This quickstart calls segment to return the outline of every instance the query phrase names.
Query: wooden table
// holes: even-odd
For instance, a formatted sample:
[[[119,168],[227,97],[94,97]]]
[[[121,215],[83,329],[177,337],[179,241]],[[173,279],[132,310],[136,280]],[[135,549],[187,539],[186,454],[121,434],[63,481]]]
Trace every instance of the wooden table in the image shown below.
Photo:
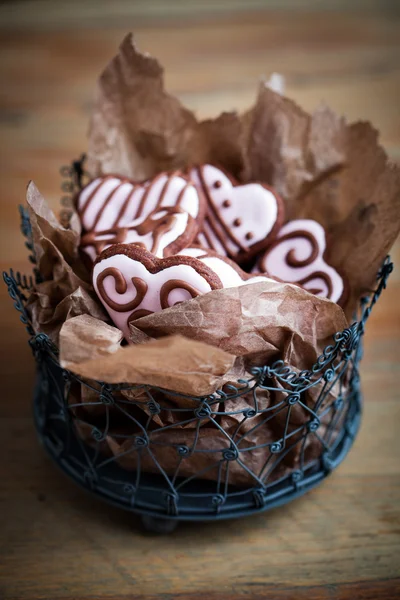
[[[25,333],[5,291],[1,286],[1,343],[0,464],[0,598],[76,599],[81,598],[189,599],[266,598],[286,599],[386,599],[400,597],[399,366],[399,309],[400,277],[397,270],[370,320],[362,371],[366,410],[361,432],[346,462],[319,489],[283,508],[245,520],[182,526],[169,538],[142,534],[136,518],[104,505],[79,490],[52,465],[36,441],[31,416],[31,395],[34,371]],[[238,3],[216,3],[208,9],[189,1],[180,20],[176,0],[167,12],[161,2],[148,3],[120,1],[60,3],[38,1],[5,3],[0,9],[2,90],[0,98],[1,164],[1,267],[27,270],[26,251],[18,231],[17,204],[23,201],[26,182],[32,177],[50,203],[56,208],[59,196],[59,168],[85,148],[85,136],[95,78],[113,53],[128,28],[135,28],[140,47],[163,59],[168,88],[203,116],[234,107],[242,110],[253,101],[259,75],[278,71],[287,75],[287,93],[309,110],[322,98],[350,119],[370,119],[381,130],[383,143],[394,160],[400,158],[399,67],[399,22],[391,3],[368,2],[354,14],[337,9],[345,3],[333,3],[333,10],[260,11],[265,2],[250,2],[260,12],[228,9]],[[400,264],[398,245],[392,256]]]

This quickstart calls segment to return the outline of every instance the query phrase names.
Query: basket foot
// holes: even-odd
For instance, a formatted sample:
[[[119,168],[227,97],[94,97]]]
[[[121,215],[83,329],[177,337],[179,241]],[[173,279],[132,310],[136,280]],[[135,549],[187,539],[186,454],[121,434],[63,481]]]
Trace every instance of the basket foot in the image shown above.
[[[146,530],[153,533],[164,534],[172,533],[178,525],[178,521],[176,520],[165,518],[154,517],[146,515],[141,516],[142,524]]]

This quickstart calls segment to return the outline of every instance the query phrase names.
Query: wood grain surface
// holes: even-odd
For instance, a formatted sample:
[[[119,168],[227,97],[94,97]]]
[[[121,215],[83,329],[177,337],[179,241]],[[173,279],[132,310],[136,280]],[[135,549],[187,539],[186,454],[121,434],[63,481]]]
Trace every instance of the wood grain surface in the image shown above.
[[[50,462],[36,441],[31,415],[31,398],[34,368],[25,333],[3,285],[0,289],[1,360],[0,443],[0,599],[133,599],[140,600],[249,598],[326,600],[389,599],[400,598],[400,489],[399,316],[400,270],[396,270],[368,325],[362,371],[365,411],[361,432],[346,462],[321,487],[288,506],[242,520],[215,523],[182,525],[171,536],[161,537],[143,533],[138,519],[94,500],[69,482]],[[19,232],[18,203],[23,202],[26,184],[31,177],[54,208],[59,204],[60,168],[85,149],[85,137],[96,76],[115,51],[126,30],[134,29],[140,48],[160,57],[166,68],[166,86],[203,117],[228,109],[244,109],[254,101],[258,78],[274,71],[286,74],[288,94],[309,110],[323,100],[351,120],[370,119],[381,132],[381,140],[393,160],[400,160],[400,32],[397,2],[364,2],[354,2],[353,12],[343,12],[347,3],[339,2],[334,10],[317,10],[324,2],[276,3],[251,2],[245,11],[241,2],[187,3],[181,19],[177,0],[166,7],[162,2],[58,2],[4,2],[0,7],[0,95],[1,267],[28,271],[27,253]],[[400,266],[400,249],[397,245],[391,256]]]

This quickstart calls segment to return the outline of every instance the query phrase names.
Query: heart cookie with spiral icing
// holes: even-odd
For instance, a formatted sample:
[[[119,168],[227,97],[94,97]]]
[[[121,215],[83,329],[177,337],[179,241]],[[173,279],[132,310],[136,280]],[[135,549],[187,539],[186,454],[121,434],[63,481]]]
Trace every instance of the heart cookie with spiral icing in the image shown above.
[[[203,225],[198,235],[197,241],[202,246],[217,251],[220,255],[227,256],[239,262],[245,261],[258,252],[263,250],[273,240],[283,221],[283,203],[275,191],[260,183],[239,184],[221,170],[214,166],[208,164],[190,169],[190,176],[203,192],[206,198],[207,210]]]
[[[103,251],[95,261],[92,278],[94,289],[115,324],[129,341],[129,323],[141,317],[164,309],[215,289],[222,289],[222,283],[216,274],[207,266],[194,258],[185,256],[171,256],[160,260],[145,249],[132,245],[116,244]]]
[[[299,285],[313,294],[330,299],[340,304],[344,303],[346,295],[346,288],[345,281],[334,268],[327,264],[324,258],[326,247],[325,231],[319,223],[313,220],[305,219],[300,219],[289,222],[282,227],[276,239],[259,259],[252,273],[263,273],[269,276],[278,278],[286,282]]]
[[[109,175],[97,178],[92,181],[80,191],[76,199],[76,207],[84,230],[88,232],[93,231],[106,231],[111,229],[127,227],[133,220],[146,217],[157,209],[168,207],[178,207],[185,211],[200,224],[202,220],[205,208],[205,201],[201,193],[187,176],[178,171],[171,173],[161,173],[151,180],[140,183],[114,175]]]
[[[165,257],[175,254],[192,242],[198,230],[196,222],[187,212],[177,207],[165,207],[151,213],[146,217],[135,219],[124,227],[119,226],[103,231],[90,231],[82,236],[80,244],[83,251],[94,261],[97,255],[112,244],[123,243],[134,244],[147,250],[158,257]]]

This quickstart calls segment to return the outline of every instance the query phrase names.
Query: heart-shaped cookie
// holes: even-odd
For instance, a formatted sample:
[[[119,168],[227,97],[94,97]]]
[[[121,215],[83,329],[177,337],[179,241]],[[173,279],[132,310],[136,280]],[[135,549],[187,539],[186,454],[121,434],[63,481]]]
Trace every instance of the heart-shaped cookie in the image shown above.
[[[327,264],[324,258],[326,247],[325,231],[319,223],[313,220],[305,219],[300,219],[289,222],[282,227],[276,239],[259,259],[253,273],[264,273],[269,276],[278,278],[286,282],[298,284],[313,294],[330,299],[342,305],[345,298],[346,285],[344,280],[335,269]]]
[[[195,258],[200,261],[212,270],[219,278],[224,288],[236,287],[262,281],[272,281],[272,279],[263,274],[256,276],[245,272],[233,261],[226,257],[221,256],[216,252],[212,250],[203,248],[196,245],[184,249],[179,252],[179,256],[187,256]]]
[[[200,245],[217,251],[220,255],[228,256],[239,262],[244,261],[268,246],[278,231],[283,221],[283,204],[276,192],[261,183],[251,183],[240,185],[221,170],[212,165],[206,164],[190,170],[190,177],[204,193],[207,203],[207,212],[201,229],[197,239]]]
[[[140,217],[123,227],[117,227],[103,231],[92,231],[83,235],[81,239],[81,248],[94,261],[97,255],[112,244],[122,243],[135,244],[149,251],[156,256],[161,258],[175,254],[192,242],[198,230],[196,222],[187,212],[177,207],[167,207],[155,211],[144,218]]]
[[[212,290],[221,288],[222,284],[217,275],[207,266],[194,258],[183,256],[171,256],[161,260],[140,247],[133,245],[116,244],[103,251],[96,261],[93,270],[93,286],[100,299],[116,326],[121,329],[125,337],[129,342],[129,323],[138,318],[164,309]]]
[[[171,173],[161,173],[151,180],[140,183],[115,175],[109,175],[97,178],[91,182],[79,192],[76,201],[77,209],[84,231],[105,231],[119,227],[126,227],[135,219],[144,218],[161,207],[178,207],[187,212],[201,224],[205,208],[205,201],[202,194],[188,177],[178,171]]]

